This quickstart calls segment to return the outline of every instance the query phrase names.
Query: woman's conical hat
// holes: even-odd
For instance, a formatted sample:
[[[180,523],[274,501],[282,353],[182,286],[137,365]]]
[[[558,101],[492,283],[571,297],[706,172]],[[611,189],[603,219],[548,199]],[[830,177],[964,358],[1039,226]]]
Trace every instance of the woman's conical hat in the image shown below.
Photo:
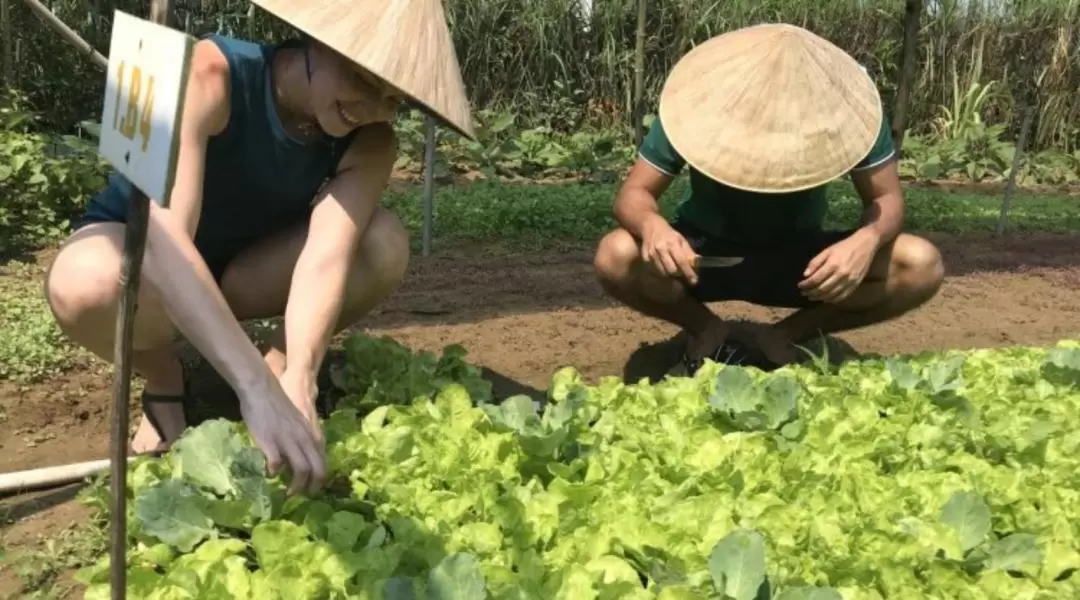
[[[659,117],[673,147],[694,169],[728,186],[750,191],[776,193],[813,188],[841,176],[866,157],[878,137],[883,117],[881,98],[871,77],[853,58],[832,43],[804,29],[786,24],[765,24],[735,30],[710,39],[687,53],[673,68],[666,81],[660,97]]]
[[[376,76],[393,85],[459,133],[471,139],[475,139],[469,102],[441,0],[367,0],[363,2],[351,2],[343,0],[253,0],[254,4],[322,43]]]

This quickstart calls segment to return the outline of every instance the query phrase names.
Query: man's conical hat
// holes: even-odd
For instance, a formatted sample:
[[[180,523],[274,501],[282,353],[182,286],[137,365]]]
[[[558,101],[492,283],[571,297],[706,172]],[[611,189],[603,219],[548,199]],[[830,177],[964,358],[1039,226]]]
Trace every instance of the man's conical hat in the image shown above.
[[[441,0],[367,0],[363,2],[351,2],[343,0],[253,0],[254,4],[322,43],[376,76],[397,88],[459,133],[469,138],[474,138],[470,106]]]
[[[883,117],[881,98],[872,78],[852,57],[832,43],[804,29],[786,24],[766,24],[743,28],[714,37],[691,50],[672,68],[660,96],[659,117],[673,147],[691,166],[711,178],[738,189],[772,193],[796,191],[815,187],[841,176],[866,157],[878,137]]]

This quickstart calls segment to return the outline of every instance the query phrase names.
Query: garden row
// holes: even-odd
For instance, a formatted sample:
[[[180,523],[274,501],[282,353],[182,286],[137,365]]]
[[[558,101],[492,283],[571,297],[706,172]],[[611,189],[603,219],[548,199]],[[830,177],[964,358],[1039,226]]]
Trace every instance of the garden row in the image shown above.
[[[475,178],[522,183],[538,179],[605,184],[599,187],[561,188],[551,192],[561,204],[577,204],[577,197],[603,198],[588,210],[603,212],[604,228],[610,225],[610,201],[615,191],[612,186],[633,162],[635,151],[626,132],[616,129],[585,129],[566,135],[546,126],[520,127],[514,113],[481,111],[477,114],[479,140],[473,143],[447,131],[439,131],[436,175]],[[0,105],[0,197],[7,199],[0,208],[0,253],[55,243],[67,233],[69,224],[83,209],[88,199],[106,184],[107,163],[97,154],[93,123],[86,124],[86,136],[40,134],[34,124],[41,118],[30,111],[24,99],[10,94]],[[937,140],[912,134],[907,140],[900,168],[905,179],[953,179],[961,181],[1003,181],[1010,171],[1014,145],[1003,137],[1002,126],[988,126],[974,117],[968,122],[948,122],[947,135]],[[1080,180],[1080,149],[1071,155],[1047,150],[1032,156],[1024,164],[1019,179],[1020,185],[1037,184],[1057,185]],[[415,112],[398,120],[401,144],[398,172],[421,175],[425,124]],[[498,203],[484,208],[533,217],[530,206],[523,201],[534,193],[507,187]],[[469,218],[486,226],[502,221],[474,206]],[[415,193],[408,192],[409,202],[399,202],[395,193],[387,200],[389,205],[403,205],[408,212],[415,203]],[[458,188],[450,194],[490,194],[490,187],[474,191]],[[551,216],[538,223],[530,221],[530,230],[546,229]],[[456,234],[464,231],[443,221],[439,225]],[[569,222],[582,218],[582,212],[565,215]],[[555,224],[555,230],[569,224]]]
[[[854,600],[937,598],[977,599],[1072,598],[1080,593],[1080,410],[1080,345],[1065,342],[1051,349],[1015,348],[867,359],[837,367],[817,364],[769,373],[708,363],[696,376],[627,384],[615,377],[587,384],[572,367],[555,372],[545,399],[517,396],[493,404],[490,387],[455,345],[440,355],[414,353],[389,340],[356,335],[346,342],[347,364],[335,379],[347,395],[324,424],[332,479],[323,494],[286,498],[282,480],[263,478],[264,463],[242,426],[215,419],[190,430],[164,459],[138,458],[129,475],[129,598],[204,597],[259,598],[619,599]],[[90,600],[108,597],[107,560],[80,572]],[[84,499],[107,514],[107,489],[98,485]]]

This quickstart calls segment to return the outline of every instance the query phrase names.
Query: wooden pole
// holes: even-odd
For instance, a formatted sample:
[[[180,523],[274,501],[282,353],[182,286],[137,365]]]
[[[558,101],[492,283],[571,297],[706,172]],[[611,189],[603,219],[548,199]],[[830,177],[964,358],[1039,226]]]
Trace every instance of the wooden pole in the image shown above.
[[[1008,215],[1018,176],[1023,164],[1023,156],[1041,97],[1040,90],[1040,81],[1031,62],[1023,58],[1028,54],[1027,49],[1022,46],[1019,58],[1023,66],[1020,72],[1020,82],[1028,81],[1024,89],[1024,114],[1013,155],[1012,164],[1004,195],[996,228],[996,235],[1002,235],[1007,227]]]
[[[23,0],[25,4],[35,12],[48,25],[62,37],[81,51],[87,54],[93,63],[98,66],[104,71],[109,67],[107,59],[65,24],[49,9],[37,0]]]
[[[136,186],[132,186],[129,214],[126,225],[120,277],[120,283],[123,289],[118,308],[114,342],[114,358],[115,374],[112,410],[110,484],[111,488],[110,531],[111,554],[110,560],[111,596],[113,600],[126,600],[126,486],[132,343],[135,313],[145,247],[150,206],[148,197]],[[151,0],[150,21],[166,26],[170,0]]]
[[[997,235],[1003,234],[1007,226],[1008,214],[1018,175],[1023,163],[1022,158],[1036,110],[1034,105],[1029,104],[1026,108],[1014,153],[1012,164],[1004,195],[996,228]]]
[[[428,115],[425,120],[424,186],[423,193],[422,252],[422,256],[429,256],[431,249],[431,241],[433,225],[433,197],[435,173],[435,119]]]
[[[632,109],[635,147],[639,147],[643,139],[644,95],[644,74],[645,36],[647,9],[647,0],[638,0],[638,8],[636,38],[634,76],[633,105]]]
[[[905,14],[903,23],[904,31],[900,73],[894,105],[892,121],[892,134],[897,155],[901,152],[907,124],[910,102],[911,90],[913,86],[917,60],[918,36],[920,27],[923,4],[922,0],[905,0]]]

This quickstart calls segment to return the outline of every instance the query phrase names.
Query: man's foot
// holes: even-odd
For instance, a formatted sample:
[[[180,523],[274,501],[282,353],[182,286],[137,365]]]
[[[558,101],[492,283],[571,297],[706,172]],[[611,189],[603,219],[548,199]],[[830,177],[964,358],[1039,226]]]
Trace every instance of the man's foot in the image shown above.
[[[731,331],[730,325],[717,317],[708,324],[701,332],[687,332],[687,338],[686,349],[682,359],[682,365],[687,376],[693,376],[703,364],[706,358],[718,360],[717,356]]]
[[[787,365],[795,362],[797,358],[795,345],[789,336],[774,325],[754,324],[740,331],[748,344],[760,351],[768,361],[774,363],[777,367]]]

